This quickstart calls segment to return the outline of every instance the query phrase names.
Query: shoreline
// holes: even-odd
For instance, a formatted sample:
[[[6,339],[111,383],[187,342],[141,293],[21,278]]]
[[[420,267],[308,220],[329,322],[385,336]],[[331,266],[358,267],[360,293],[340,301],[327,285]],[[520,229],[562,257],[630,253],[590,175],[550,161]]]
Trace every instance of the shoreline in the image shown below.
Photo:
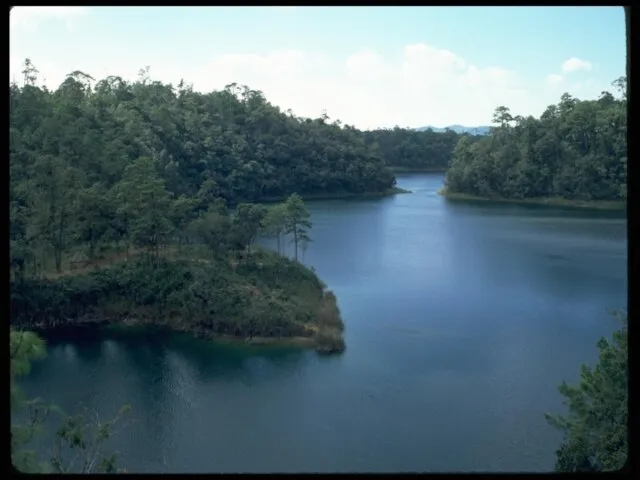
[[[413,191],[398,187],[394,187],[381,192],[349,193],[351,192],[332,193],[300,194],[301,198],[305,201],[338,200],[353,199],[362,199],[381,198],[401,194],[408,194],[413,193]],[[263,204],[279,203],[286,200],[287,196],[271,197],[266,196],[259,199],[248,203]],[[228,206],[232,208],[245,201],[233,202],[228,202]]]
[[[608,210],[615,211],[621,211],[626,210],[626,201],[618,200],[619,201],[599,200],[575,200],[556,197],[540,197],[520,199],[512,199],[500,197],[495,197],[491,198],[462,193],[452,193],[447,191],[446,187],[439,189],[436,193],[448,200],[455,201],[465,201],[488,202],[506,203],[526,205],[540,205],[556,207],[562,207],[578,209]]]
[[[443,174],[446,173],[447,169],[446,167],[410,167],[392,166],[387,167],[394,173],[439,173]]]
[[[189,334],[198,339],[208,340],[219,344],[255,347],[267,346],[278,347],[291,347],[317,350],[318,344],[315,335],[286,337],[243,337],[217,333],[200,329],[190,329],[170,321],[163,323],[158,323],[148,320],[136,319],[113,320],[93,318],[53,326],[35,325],[24,329],[39,332],[53,332],[68,329],[95,328],[103,328],[122,331],[149,328],[155,328],[180,333]],[[308,329],[316,331],[314,325],[306,325]]]
[[[398,187],[394,187],[381,192],[349,193],[351,192],[333,193],[301,194],[301,198],[305,201],[328,200],[357,199],[378,198],[396,195],[397,194],[406,194],[413,193],[409,190]],[[286,200],[286,195],[281,197],[262,197],[254,202],[259,204],[276,203]]]

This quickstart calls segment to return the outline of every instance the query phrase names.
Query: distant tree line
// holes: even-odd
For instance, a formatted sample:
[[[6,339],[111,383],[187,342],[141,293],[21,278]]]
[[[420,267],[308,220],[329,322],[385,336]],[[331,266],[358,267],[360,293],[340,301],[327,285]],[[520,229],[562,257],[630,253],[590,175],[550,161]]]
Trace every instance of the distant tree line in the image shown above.
[[[424,171],[445,171],[448,167],[453,151],[460,139],[464,137],[472,143],[480,138],[466,133],[459,134],[452,130],[447,130],[443,132],[436,132],[430,129],[422,131],[397,127],[393,129],[381,129],[363,132],[365,144],[377,146],[387,166],[409,170]]]

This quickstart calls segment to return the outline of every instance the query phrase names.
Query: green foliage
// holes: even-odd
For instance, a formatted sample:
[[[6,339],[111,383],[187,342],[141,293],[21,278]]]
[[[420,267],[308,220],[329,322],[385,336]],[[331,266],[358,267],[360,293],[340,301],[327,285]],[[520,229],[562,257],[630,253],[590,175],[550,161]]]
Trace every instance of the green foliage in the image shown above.
[[[583,365],[581,371],[581,379],[578,385],[573,386],[563,382],[558,389],[564,397],[569,412],[565,415],[546,415],[548,422],[563,432],[565,438],[557,453],[556,470],[563,472],[578,472],[619,470],[625,466],[628,456],[627,424],[628,420],[628,354],[627,317],[620,318],[624,326],[618,331],[614,332],[612,340],[602,338],[598,343],[600,354],[598,363],[593,369]]]
[[[627,116],[626,81],[624,77],[613,83],[620,89],[621,98],[617,99],[605,91],[597,101],[580,101],[565,93],[558,104],[549,106],[540,118],[513,116],[506,107],[498,107],[494,115],[495,126],[489,136],[473,141],[467,137],[462,137],[454,149],[447,175],[447,191],[489,198],[523,199],[545,197],[555,197],[577,200],[626,200],[627,164]]]

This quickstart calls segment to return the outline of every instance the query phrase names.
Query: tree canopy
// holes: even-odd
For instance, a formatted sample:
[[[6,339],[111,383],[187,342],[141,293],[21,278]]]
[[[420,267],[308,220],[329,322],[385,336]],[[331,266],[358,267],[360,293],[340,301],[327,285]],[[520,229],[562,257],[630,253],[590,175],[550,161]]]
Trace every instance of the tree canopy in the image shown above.
[[[234,201],[255,201],[265,197],[283,197],[295,192],[302,194],[318,192],[380,192],[393,186],[394,177],[385,167],[379,152],[366,145],[357,129],[336,122],[330,123],[326,115],[316,119],[300,118],[269,103],[261,92],[231,83],[222,91],[199,93],[182,83],[177,86],[150,80],[147,70],[141,71],[139,81],[131,82],[112,76],[96,82],[89,75],[79,71],[71,73],[55,92],[36,86],[37,69],[27,60],[23,87],[11,84],[11,155],[15,179],[21,180],[33,173],[55,169],[57,185],[69,182],[87,187],[99,183],[107,189],[121,181],[126,166],[141,158],[148,158],[170,194],[192,196],[209,193]]]
[[[627,117],[626,78],[622,77],[613,83],[619,94],[618,99],[608,92],[603,92],[597,100],[581,101],[565,93],[558,104],[549,106],[540,118],[513,116],[508,108],[501,106],[496,109],[493,121],[495,125],[489,136],[473,141],[468,137],[462,137],[454,149],[446,180],[448,192],[468,194],[485,198],[497,197],[513,199],[548,197],[582,200],[626,200],[627,164]]]

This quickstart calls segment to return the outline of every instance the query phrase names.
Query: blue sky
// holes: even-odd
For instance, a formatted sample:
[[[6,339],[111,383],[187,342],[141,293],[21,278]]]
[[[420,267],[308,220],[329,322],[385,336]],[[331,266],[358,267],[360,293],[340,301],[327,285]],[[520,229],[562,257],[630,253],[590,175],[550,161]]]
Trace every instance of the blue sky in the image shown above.
[[[151,78],[176,84],[181,78],[203,92],[218,89],[233,81],[263,91],[269,101],[302,116],[318,116],[325,108],[330,117],[363,128],[459,124],[477,125],[490,123],[492,111],[503,104],[519,115],[538,115],[566,91],[580,98],[596,98],[602,90],[611,90],[611,81],[625,74],[625,23],[623,7],[171,7],[17,7],[10,17],[10,76],[19,80],[22,61],[28,56],[40,71],[40,82],[55,89],[67,73],[79,69],[99,79],[112,74],[135,80],[139,69],[149,64]]]

